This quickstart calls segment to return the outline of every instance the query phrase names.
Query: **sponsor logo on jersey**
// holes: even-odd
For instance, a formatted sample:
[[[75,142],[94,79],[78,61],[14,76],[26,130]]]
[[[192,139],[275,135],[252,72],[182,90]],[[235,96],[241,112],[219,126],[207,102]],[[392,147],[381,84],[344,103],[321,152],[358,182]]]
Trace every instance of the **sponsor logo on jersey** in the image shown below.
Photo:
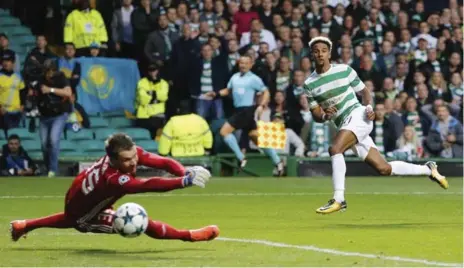
[[[122,185],[129,181],[130,180],[129,176],[125,175],[123,175],[119,177],[118,181],[120,185]]]

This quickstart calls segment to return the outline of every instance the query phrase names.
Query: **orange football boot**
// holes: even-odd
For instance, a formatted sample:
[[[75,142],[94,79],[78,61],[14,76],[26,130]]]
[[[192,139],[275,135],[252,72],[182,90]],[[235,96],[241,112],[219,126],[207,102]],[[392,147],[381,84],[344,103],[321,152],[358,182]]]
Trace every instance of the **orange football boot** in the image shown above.
[[[198,229],[194,230],[190,230],[191,238],[192,242],[207,241],[212,240],[219,236],[220,231],[218,227],[215,225],[211,225]]]
[[[26,230],[26,220],[18,220],[10,222],[10,229],[11,239],[16,242],[17,241],[22,237],[26,238],[27,231]]]

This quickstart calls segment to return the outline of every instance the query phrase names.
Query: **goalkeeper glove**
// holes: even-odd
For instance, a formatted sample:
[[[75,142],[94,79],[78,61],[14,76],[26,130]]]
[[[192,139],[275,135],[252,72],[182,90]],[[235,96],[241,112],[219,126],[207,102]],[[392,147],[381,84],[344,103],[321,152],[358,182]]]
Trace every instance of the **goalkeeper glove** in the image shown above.
[[[206,169],[200,166],[195,166],[193,167],[188,167],[186,170],[186,174],[184,177],[183,183],[184,187],[195,185],[204,188],[206,183],[208,182],[211,176],[210,172]]]

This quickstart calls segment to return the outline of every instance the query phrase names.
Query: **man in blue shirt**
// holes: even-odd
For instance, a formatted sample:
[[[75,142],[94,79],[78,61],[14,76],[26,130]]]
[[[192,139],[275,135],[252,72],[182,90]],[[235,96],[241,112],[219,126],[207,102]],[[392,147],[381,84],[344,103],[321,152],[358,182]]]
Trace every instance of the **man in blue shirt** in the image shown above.
[[[243,170],[247,161],[240,149],[237,141],[233,133],[234,130],[241,129],[247,132],[255,144],[257,144],[258,133],[255,118],[255,112],[259,119],[265,106],[269,101],[269,92],[261,78],[250,71],[252,64],[252,59],[248,56],[241,56],[239,63],[239,68],[240,72],[234,74],[229,81],[227,87],[219,92],[220,96],[224,97],[232,93],[233,101],[235,112],[221,128],[220,133],[226,143],[234,153],[240,162],[240,166]],[[271,158],[276,167],[274,173],[282,177],[284,170],[284,166],[282,162],[274,149],[270,148],[261,149]],[[258,107],[254,103],[256,93],[262,94]]]

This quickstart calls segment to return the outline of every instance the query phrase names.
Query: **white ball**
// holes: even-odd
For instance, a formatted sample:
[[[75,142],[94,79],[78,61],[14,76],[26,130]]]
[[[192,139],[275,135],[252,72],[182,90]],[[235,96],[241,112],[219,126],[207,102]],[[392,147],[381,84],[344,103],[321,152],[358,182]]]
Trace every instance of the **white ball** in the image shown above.
[[[125,203],[118,208],[116,212],[115,218],[113,222],[113,229],[122,236],[130,238],[136,237],[140,235],[146,231],[148,224],[148,217],[147,213],[143,207],[135,203]]]

